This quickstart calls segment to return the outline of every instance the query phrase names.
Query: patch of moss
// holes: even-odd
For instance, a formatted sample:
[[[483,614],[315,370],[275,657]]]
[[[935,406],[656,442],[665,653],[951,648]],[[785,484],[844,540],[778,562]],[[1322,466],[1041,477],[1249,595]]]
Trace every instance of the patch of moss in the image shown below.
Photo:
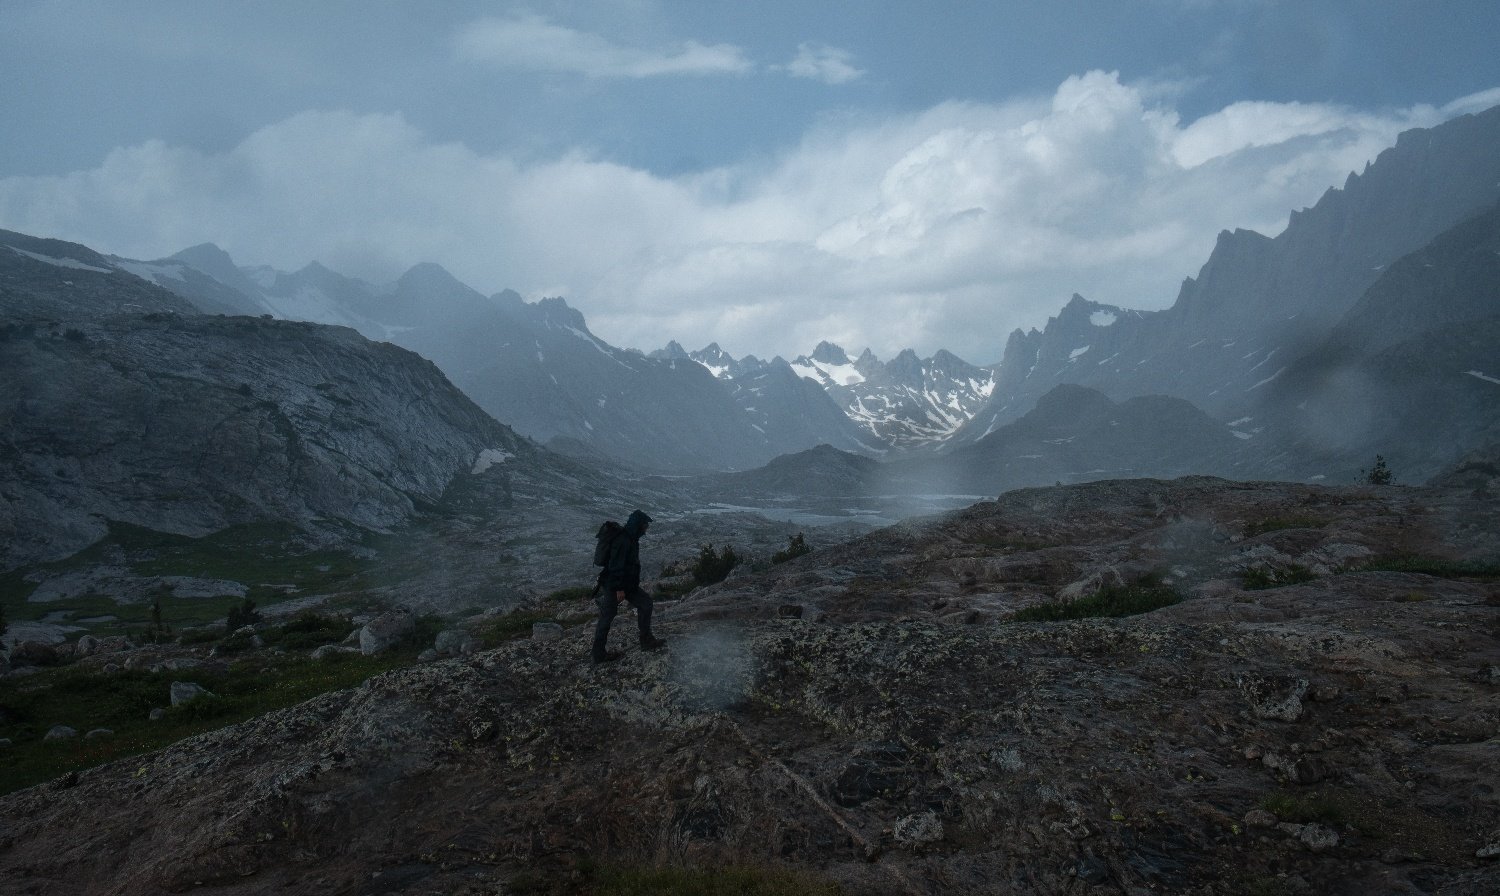
[[[1115,618],[1145,613],[1178,603],[1182,598],[1172,588],[1147,581],[1132,585],[1107,588],[1087,597],[1067,602],[1050,602],[1022,609],[1011,617],[1012,622],[1043,622],[1095,618]]]

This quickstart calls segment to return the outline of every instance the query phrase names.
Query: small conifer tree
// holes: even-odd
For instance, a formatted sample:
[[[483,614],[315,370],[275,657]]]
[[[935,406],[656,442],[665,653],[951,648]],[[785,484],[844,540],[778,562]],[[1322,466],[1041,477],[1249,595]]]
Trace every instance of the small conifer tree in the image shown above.
[[[786,562],[811,552],[812,548],[806,544],[804,534],[799,532],[794,536],[789,536],[789,542],[786,550],[774,552],[770,560],[774,565]]]
[[[1376,455],[1375,462],[1371,469],[1361,471],[1361,478],[1367,483],[1373,485],[1390,485],[1394,479],[1394,475],[1387,465],[1382,455]]]

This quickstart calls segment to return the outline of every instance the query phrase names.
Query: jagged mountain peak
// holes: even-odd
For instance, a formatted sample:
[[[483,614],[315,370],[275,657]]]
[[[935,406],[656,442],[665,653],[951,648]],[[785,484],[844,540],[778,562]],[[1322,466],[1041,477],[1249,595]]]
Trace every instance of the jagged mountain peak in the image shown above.
[[[534,310],[535,316],[543,323],[568,327],[590,335],[583,313],[569,305],[563,297],[544,297],[530,307]]]
[[[820,341],[810,356],[811,360],[834,365],[848,365],[852,363],[843,348],[827,341]]]

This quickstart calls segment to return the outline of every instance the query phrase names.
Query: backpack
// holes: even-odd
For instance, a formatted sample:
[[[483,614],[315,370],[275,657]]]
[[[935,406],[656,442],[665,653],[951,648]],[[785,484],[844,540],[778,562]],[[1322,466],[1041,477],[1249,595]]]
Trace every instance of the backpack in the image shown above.
[[[596,535],[596,545],[593,560],[595,566],[603,567],[607,565],[610,549],[617,535],[623,531],[622,525],[612,520],[607,520],[601,526]]]
[[[607,570],[602,568],[607,565],[611,547],[617,535],[623,532],[623,526],[612,520],[607,520],[601,526],[596,535],[596,543],[593,561],[595,566],[600,568],[591,597],[597,596],[602,589]]]

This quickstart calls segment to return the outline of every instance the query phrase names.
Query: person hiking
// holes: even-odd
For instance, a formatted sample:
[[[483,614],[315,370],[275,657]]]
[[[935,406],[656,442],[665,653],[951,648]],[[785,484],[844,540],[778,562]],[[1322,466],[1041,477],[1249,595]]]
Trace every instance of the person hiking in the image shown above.
[[[617,659],[620,654],[607,652],[606,647],[610,627],[621,602],[628,600],[636,610],[641,648],[645,650],[660,650],[666,643],[652,635],[651,624],[653,605],[652,596],[640,587],[641,565],[639,555],[639,540],[646,534],[652,520],[646,513],[638,509],[631,513],[626,522],[610,543],[603,571],[599,579],[601,590],[596,600],[600,610],[592,647],[592,662],[598,664]]]

